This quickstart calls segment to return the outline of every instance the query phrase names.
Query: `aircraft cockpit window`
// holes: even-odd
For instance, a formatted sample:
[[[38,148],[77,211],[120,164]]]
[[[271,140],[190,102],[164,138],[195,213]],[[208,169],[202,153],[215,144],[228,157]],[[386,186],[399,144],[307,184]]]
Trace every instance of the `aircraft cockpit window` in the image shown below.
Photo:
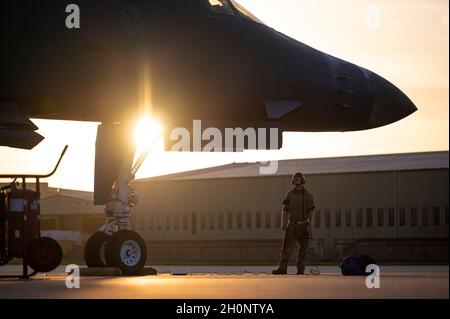
[[[263,22],[250,12],[241,5],[235,0],[230,0],[234,7],[239,13],[242,16],[252,21],[260,24],[265,25],[264,22]]]
[[[217,13],[229,15],[234,15],[234,13],[233,9],[227,0],[207,0],[206,3],[210,11]]]

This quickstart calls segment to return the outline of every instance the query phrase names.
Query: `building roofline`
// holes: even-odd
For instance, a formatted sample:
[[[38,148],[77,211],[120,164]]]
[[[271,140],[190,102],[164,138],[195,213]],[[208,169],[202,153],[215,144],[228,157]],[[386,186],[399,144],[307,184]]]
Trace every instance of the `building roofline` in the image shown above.
[[[92,202],[92,199],[90,199],[74,196],[69,195],[62,193],[57,193],[55,194],[49,194],[48,196],[40,198],[42,199],[40,200],[45,200],[55,198],[66,198],[83,201],[88,202]],[[91,195],[93,194],[91,193],[90,193]]]
[[[263,175],[259,174],[260,163],[234,163],[190,171],[146,178],[134,181],[134,183],[147,182],[215,179],[226,178],[236,178],[272,176],[290,176],[295,169],[303,171],[307,175],[316,175],[346,173],[381,172],[390,171],[426,170],[439,169],[448,169],[449,165],[449,151],[434,151],[432,152],[423,152],[371,155],[297,159],[279,160],[279,171],[273,175]]]

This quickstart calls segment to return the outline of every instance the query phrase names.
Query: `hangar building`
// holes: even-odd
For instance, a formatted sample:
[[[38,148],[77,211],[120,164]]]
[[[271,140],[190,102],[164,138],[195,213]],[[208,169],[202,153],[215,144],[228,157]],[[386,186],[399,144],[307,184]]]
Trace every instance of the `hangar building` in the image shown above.
[[[133,227],[147,240],[150,261],[274,262],[278,260],[282,235],[280,227],[283,196],[292,188],[290,182],[292,173],[300,171],[306,175],[307,187],[314,195],[316,207],[310,258],[316,258],[322,261],[338,261],[351,252],[368,253],[380,261],[401,262],[448,262],[448,174],[449,156],[448,152],[423,153],[292,160],[280,161],[276,175],[259,175],[260,164],[233,164],[190,172],[134,181],[133,187],[140,194],[140,201],[133,213]]]

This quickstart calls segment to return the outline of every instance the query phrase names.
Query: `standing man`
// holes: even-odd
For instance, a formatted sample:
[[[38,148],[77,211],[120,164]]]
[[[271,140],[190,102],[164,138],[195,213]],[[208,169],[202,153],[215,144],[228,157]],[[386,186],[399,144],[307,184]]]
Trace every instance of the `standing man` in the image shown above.
[[[271,271],[275,275],[283,275],[287,274],[287,269],[290,256],[296,240],[299,245],[297,257],[297,274],[304,275],[306,249],[308,245],[309,235],[311,231],[311,226],[315,207],[314,204],[313,196],[304,186],[306,182],[303,173],[296,173],[292,179],[293,189],[287,193],[286,197],[283,202],[283,209],[282,228],[284,232],[284,237],[279,265],[278,269]]]

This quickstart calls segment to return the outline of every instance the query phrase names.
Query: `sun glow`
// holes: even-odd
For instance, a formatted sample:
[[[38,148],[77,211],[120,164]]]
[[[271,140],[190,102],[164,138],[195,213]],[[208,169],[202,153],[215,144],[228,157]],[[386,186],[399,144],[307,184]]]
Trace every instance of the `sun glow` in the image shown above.
[[[163,160],[162,154],[164,153],[164,146],[162,133],[163,127],[158,121],[153,118],[145,116],[136,122],[134,133],[134,140],[136,144],[136,152],[134,162],[135,167],[139,172],[141,165],[145,162],[152,162],[152,166],[157,165],[161,165]]]
[[[162,134],[163,126],[158,121],[150,117],[144,117],[139,120],[135,126],[134,139],[138,149],[142,149],[150,147],[154,144],[158,142],[162,138]]]

